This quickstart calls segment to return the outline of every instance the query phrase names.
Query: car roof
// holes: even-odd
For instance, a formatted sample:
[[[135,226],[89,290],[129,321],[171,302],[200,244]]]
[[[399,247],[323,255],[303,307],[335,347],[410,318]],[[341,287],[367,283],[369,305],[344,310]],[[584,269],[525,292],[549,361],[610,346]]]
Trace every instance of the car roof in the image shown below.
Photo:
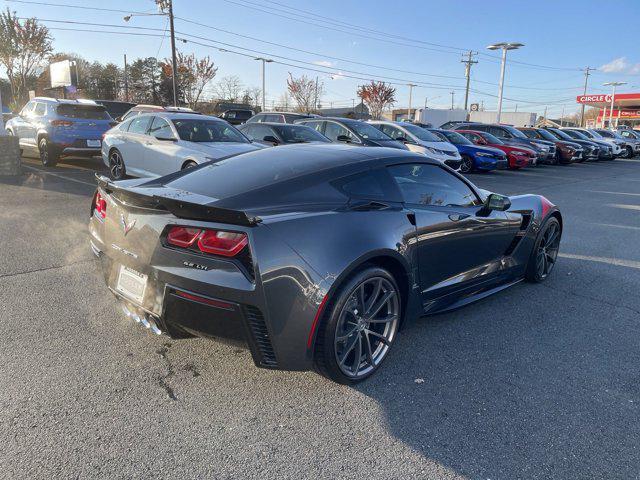
[[[300,127],[310,128],[305,125],[301,124],[294,123],[294,124],[290,123],[274,122],[256,122],[252,123],[245,123],[239,127],[246,127],[255,125],[275,127],[281,128]]]
[[[139,115],[139,117],[148,116],[156,116],[161,117],[167,119],[175,120],[180,119],[189,119],[200,120],[204,119],[226,123],[226,121],[217,117],[196,113],[182,112],[160,111],[150,111]]]

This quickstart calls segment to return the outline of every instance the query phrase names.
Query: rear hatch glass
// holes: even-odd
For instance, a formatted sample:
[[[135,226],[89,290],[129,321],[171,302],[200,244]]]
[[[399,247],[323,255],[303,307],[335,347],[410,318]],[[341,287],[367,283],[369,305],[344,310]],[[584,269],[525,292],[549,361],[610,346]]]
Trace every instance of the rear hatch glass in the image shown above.
[[[98,105],[87,105],[65,104],[57,106],[57,114],[65,117],[77,119],[98,120],[111,120],[110,116],[107,112],[104,106]]]

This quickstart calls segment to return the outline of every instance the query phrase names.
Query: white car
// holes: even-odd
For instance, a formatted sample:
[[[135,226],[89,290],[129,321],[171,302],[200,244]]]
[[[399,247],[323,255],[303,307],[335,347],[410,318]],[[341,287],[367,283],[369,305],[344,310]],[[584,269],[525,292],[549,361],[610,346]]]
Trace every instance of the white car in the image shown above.
[[[624,152],[623,149],[625,145],[625,141],[620,141],[614,138],[606,138],[604,137],[594,129],[578,128],[571,128],[571,130],[577,131],[585,135],[590,140],[601,142],[605,142],[611,146],[614,157],[622,156]]]
[[[113,179],[121,179],[128,175],[139,177],[156,177],[165,175],[209,161],[262,148],[262,146],[253,143],[226,121],[213,117],[196,114],[164,112],[138,115],[105,132],[101,151],[103,160]]]
[[[457,170],[460,166],[462,160],[458,150],[454,145],[448,142],[444,142],[427,130],[419,126],[406,122],[381,121],[373,120],[368,122],[393,139],[402,142],[412,151],[426,155],[430,158],[437,160]]]

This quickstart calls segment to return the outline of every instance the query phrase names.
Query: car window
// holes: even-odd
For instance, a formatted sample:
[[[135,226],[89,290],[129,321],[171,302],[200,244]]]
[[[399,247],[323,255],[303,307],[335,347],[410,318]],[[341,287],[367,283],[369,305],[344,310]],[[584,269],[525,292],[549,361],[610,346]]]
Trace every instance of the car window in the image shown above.
[[[292,115],[284,115],[284,117],[287,123],[292,123],[296,120],[301,118],[305,118],[304,116],[291,114]]]
[[[353,133],[343,126],[334,122],[327,122],[326,125],[324,135],[334,142],[338,141],[338,136],[345,136],[354,141],[358,141]]]
[[[345,123],[361,137],[368,140],[379,140],[386,141],[390,140],[389,136],[385,134],[371,125],[367,123],[360,121],[350,121]]]
[[[533,130],[521,130],[524,135],[532,139],[538,138],[538,133]]]
[[[203,119],[171,119],[181,140],[200,143],[213,142],[229,142],[248,143],[248,140],[240,132],[225,121],[202,118]]]
[[[164,119],[160,117],[154,116],[148,133],[156,138],[176,138],[168,122]]]
[[[45,115],[46,111],[46,107],[45,103],[37,102],[33,111],[34,115],[38,116],[42,116]]]
[[[141,134],[146,134],[149,123],[152,117],[146,116],[140,116],[135,118],[129,123],[128,132],[132,133]]]
[[[472,142],[474,142],[474,143],[480,139],[481,137],[477,134],[472,133],[468,132],[459,132],[459,133]]]
[[[368,170],[370,171],[362,172],[330,182],[333,186],[351,198],[359,199],[386,200],[394,201],[394,197],[398,197],[390,190],[396,190],[389,183],[388,177],[379,170]]]
[[[105,107],[101,105],[71,104],[62,104],[57,106],[56,111],[58,115],[77,119],[110,120],[111,118],[107,112]]]
[[[281,126],[277,126],[273,127],[277,134],[287,143],[323,142],[328,142],[328,139],[314,129],[301,125],[284,124]]]
[[[615,135],[608,131],[604,130],[599,130],[596,132],[602,136],[602,137],[611,138],[615,138]]]
[[[406,203],[427,206],[458,206],[465,207],[481,204],[480,200],[467,184],[455,176],[438,166],[429,164],[404,164],[389,167],[389,172],[397,184]]]
[[[424,141],[437,142],[440,140],[424,128],[416,125],[411,124],[407,124],[403,126],[403,128],[419,139]]]
[[[507,139],[511,138],[511,135],[510,135],[502,129],[497,127],[489,127],[489,133],[490,133],[500,139]]]
[[[278,114],[268,114],[264,116],[264,118],[260,121],[265,122],[270,122],[283,123],[283,120],[282,115]]]
[[[310,121],[306,122],[301,122],[298,124],[302,125],[307,126],[317,131],[318,132],[322,133],[323,127],[323,125],[327,122],[317,121]]]
[[[20,113],[20,115],[26,115],[30,113],[33,109],[35,105],[35,102],[31,101],[24,106]]]
[[[275,136],[271,128],[265,125],[256,124],[250,126],[249,132],[247,132],[248,135],[252,140],[263,141],[266,136]]]

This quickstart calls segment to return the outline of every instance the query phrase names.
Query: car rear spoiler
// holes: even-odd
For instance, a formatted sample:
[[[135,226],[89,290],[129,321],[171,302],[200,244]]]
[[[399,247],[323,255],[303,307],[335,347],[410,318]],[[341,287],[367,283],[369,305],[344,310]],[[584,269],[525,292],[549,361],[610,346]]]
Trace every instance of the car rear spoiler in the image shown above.
[[[165,187],[155,188],[146,188],[142,186],[129,187],[119,186],[107,177],[96,173],[96,178],[99,188],[103,189],[106,193],[129,205],[138,207],[165,210],[182,219],[211,221],[236,225],[249,226],[254,226],[262,221],[258,216],[251,216],[242,211],[210,206],[205,203],[198,203],[179,198],[173,198],[169,195],[158,194],[164,190],[169,194],[178,192]],[[184,192],[180,192],[180,196],[191,196],[211,200],[210,198]]]

